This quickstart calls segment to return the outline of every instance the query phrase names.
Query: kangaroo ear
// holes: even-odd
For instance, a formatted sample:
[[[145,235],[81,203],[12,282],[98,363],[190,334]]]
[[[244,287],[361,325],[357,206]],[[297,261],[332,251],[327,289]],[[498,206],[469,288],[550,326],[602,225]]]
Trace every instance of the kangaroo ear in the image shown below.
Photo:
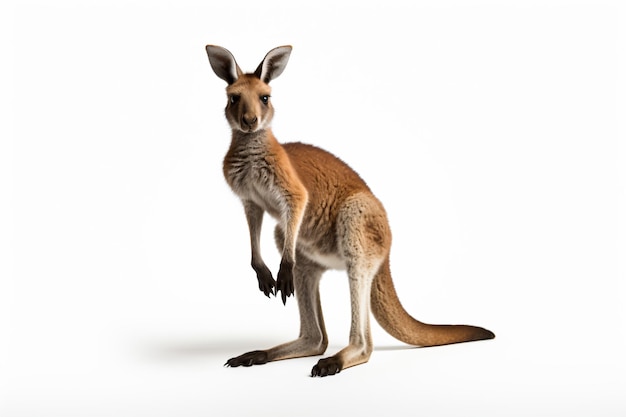
[[[220,78],[226,81],[229,85],[234,83],[243,73],[237,64],[233,55],[225,48],[213,45],[207,45],[206,49],[211,66],[216,75]]]
[[[269,51],[257,68],[254,74],[264,82],[267,83],[276,78],[283,72],[289,59],[292,47],[288,45],[286,46],[280,46]]]

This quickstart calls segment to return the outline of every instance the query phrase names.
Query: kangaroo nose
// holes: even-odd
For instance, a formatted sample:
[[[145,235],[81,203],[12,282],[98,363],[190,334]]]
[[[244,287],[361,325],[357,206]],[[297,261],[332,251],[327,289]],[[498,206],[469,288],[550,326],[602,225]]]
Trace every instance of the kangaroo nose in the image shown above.
[[[252,126],[257,122],[257,118],[255,115],[249,116],[251,115],[243,115],[242,120],[244,125],[251,127]]]

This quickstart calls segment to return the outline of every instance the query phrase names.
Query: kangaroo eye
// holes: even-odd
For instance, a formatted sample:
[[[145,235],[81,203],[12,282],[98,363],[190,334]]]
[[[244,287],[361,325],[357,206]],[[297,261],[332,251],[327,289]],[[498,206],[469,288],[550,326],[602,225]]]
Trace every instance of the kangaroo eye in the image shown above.
[[[270,96],[268,95],[264,95],[260,97],[260,101],[261,100],[263,104],[268,104]]]
[[[239,101],[240,97],[241,96],[237,95],[233,94],[234,95],[230,95],[229,99],[231,104],[235,104]]]

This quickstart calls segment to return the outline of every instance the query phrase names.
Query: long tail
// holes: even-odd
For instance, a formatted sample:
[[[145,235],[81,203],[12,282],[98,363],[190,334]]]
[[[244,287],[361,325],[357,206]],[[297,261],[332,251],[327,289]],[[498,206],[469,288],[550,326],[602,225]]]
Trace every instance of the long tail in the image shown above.
[[[420,346],[433,346],[496,338],[494,333],[484,328],[466,325],[433,325],[420,322],[408,314],[401,304],[391,278],[389,259],[387,259],[381,267],[374,280],[371,293],[371,299],[372,313],[380,325],[391,335],[401,341],[411,345]]]

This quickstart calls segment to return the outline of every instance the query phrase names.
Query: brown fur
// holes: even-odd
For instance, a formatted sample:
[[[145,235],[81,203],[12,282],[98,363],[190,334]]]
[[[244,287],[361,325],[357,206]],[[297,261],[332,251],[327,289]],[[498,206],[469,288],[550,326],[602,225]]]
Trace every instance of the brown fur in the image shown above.
[[[232,129],[231,145],[225,157],[223,169],[226,180],[243,203],[250,231],[252,267],[256,271],[260,289],[267,295],[281,293],[283,304],[295,290],[301,318],[300,336],[295,340],[267,350],[249,352],[227,361],[228,366],[245,366],[283,359],[323,354],[328,344],[319,295],[319,283],[323,272],[330,268],[346,270],[349,278],[352,316],[349,345],[333,356],[319,360],[312,370],[312,376],[332,375],[346,368],[367,362],[373,349],[369,320],[370,310],[383,328],[393,336],[411,345],[430,346],[494,338],[494,333],[480,327],[461,325],[429,325],[412,318],[401,305],[392,283],[389,264],[391,234],[385,210],[359,175],[337,157],[317,147],[300,143],[279,144],[270,128],[274,110],[270,99],[271,89],[268,83],[283,72],[292,47],[281,47],[271,50],[253,74],[243,74],[231,54],[224,48],[208,45],[207,51],[211,65],[218,76],[227,82],[228,103],[224,113]],[[264,212],[277,219],[276,239],[282,258],[276,282],[260,255],[260,232]]]

